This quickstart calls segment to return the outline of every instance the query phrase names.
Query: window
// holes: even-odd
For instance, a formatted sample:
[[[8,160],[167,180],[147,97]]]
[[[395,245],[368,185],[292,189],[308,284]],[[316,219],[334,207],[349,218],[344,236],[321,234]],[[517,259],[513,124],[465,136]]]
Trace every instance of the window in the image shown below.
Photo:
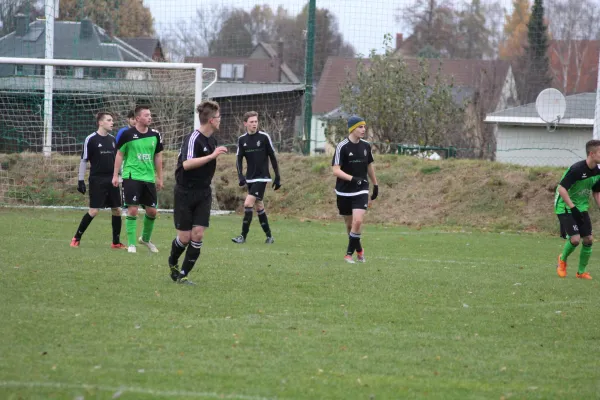
[[[42,65],[15,65],[15,75],[22,76],[43,76],[44,74],[44,66]]]
[[[244,78],[244,72],[245,64],[221,64],[220,77],[224,79],[241,80]]]

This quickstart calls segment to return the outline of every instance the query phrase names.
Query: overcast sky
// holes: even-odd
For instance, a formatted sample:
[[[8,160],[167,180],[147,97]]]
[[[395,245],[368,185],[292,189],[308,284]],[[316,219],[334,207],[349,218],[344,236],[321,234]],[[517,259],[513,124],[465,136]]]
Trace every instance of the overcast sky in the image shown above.
[[[381,52],[384,35],[390,33],[395,41],[395,34],[404,30],[401,24],[395,21],[395,17],[398,13],[398,8],[402,8],[409,4],[414,4],[417,0],[316,0],[317,8],[326,8],[334,14],[337,18],[340,30],[346,40],[353,45],[358,53],[368,55],[371,49],[375,49]],[[143,0],[144,4],[150,7],[153,16],[155,20],[155,26],[159,34],[169,31],[179,20],[188,19],[195,14],[196,9],[205,7],[212,4],[222,5],[250,10],[254,4],[269,4],[274,11],[280,4],[292,15],[297,15],[308,0],[159,0]],[[470,4],[471,0],[441,0],[459,9],[465,2]],[[512,0],[499,0],[500,5],[507,10],[512,10]],[[482,0],[486,4],[488,0]]]
[[[383,41],[384,34],[389,33],[395,34],[400,28],[399,24],[394,21],[395,9],[405,1],[381,0],[317,0],[317,7],[329,9],[337,18],[340,30],[343,34],[346,41],[350,42],[358,52],[367,55],[372,48],[381,49]],[[208,0],[144,0],[144,4],[150,7],[153,16],[155,20],[155,27],[159,33],[170,30],[174,23],[182,19],[188,19],[195,14],[195,10],[205,4],[221,4],[240,8],[249,9],[255,4],[269,4],[274,10],[280,4],[292,15],[298,14],[306,1],[302,0],[260,0],[256,1],[250,0],[218,0],[212,1]]]

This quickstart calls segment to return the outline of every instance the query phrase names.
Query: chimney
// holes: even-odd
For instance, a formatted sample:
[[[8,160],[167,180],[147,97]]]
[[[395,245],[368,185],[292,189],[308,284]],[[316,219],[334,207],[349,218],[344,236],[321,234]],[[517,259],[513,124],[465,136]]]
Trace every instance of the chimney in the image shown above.
[[[23,36],[27,33],[28,29],[28,19],[26,15],[20,13],[15,15],[16,23],[16,36],[21,37]]]
[[[284,53],[284,42],[282,41],[278,41],[277,53],[278,57],[279,78],[279,82],[283,82],[283,72],[281,67],[284,63],[283,59]]]
[[[93,25],[91,20],[87,18],[86,18],[81,21],[80,26],[80,39],[88,39],[92,37],[93,35]]]
[[[403,34],[401,33],[397,33],[396,36],[396,50],[399,50],[401,47],[403,43]]]

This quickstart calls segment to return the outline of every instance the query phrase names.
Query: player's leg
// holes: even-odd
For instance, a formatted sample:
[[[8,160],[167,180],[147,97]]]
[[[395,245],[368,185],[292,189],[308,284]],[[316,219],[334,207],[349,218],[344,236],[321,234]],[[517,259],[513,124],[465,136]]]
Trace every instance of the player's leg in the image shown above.
[[[203,244],[204,231],[209,227],[210,213],[212,199],[211,190],[200,191],[195,193],[196,198],[194,210],[193,208],[191,239],[190,244],[187,249],[177,282],[181,284],[194,284],[189,279],[189,275],[200,256],[201,248]]]
[[[231,239],[232,241],[239,244],[244,243],[249,232],[250,226],[253,216],[253,208],[256,201],[256,197],[254,195],[248,194],[244,202],[244,215],[242,225],[242,230],[241,235]],[[248,190],[250,191],[254,184],[248,184]]]
[[[122,205],[122,196],[119,188],[115,188],[111,183],[107,183],[106,189],[107,193],[106,206],[110,207],[112,216],[111,218],[112,234],[112,243],[111,248],[116,249],[124,249],[127,247],[120,242],[120,235],[122,227],[121,209]]]
[[[274,243],[274,239],[271,232],[269,224],[268,219],[264,205],[263,197],[264,195],[264,188],[263,191],[263,195],[255,201],[255,206],[260,224],[263,230],[266,235],[266,239],[265,243],[270,244]],[[266,182],[264,186],[266,189]]]
[[[358,196],[354,196],[352,199],[352,226],[349,235],[349,249],[351,247],[357,252],[357,261],[361,262],[365,262],[364,250],[361,243],[362,226],[368,205],[368,194],[363,194]]]
[[[170,272],[170,276],[173,281],[177,281],[179,274],[179,268],[178,263],[180,257],[186,249],[191,239],[192,221],[193,211],[192,204],[190,204],[189,191],[180,188],[176,186],[174,190],[174,213],[173,218],[175,227],[177,234],[172,243],[171,250],[168,261]]]
[[[138,214],[141,194],[141,183],[142,182],[130,179],[123,179],[123,186],[124,200],[127,207],[127,214],[125,223],[127,236],[128,252],[136,253],[137,219]]]
[[[348,235],[351,231],[352,225],[352,201],[350,197],[338,195],[336,201],[339,213],[343,217],[347,233]],[[354,250],[350,246],[350,242],[348,247],[344,260],[349,263],[355,263],[355,262],[352,256]]]
[[[565,231],[567,235],[567,239],[562,252],[558,257],[557,274],[561,277],[567,277],[567,258],[570,256],[580,243],[580,235],[579,228],[572,215],[568,213],[558,214],[557,216],[560,222],[562,228],[561,229]]]
[[[144,245],[149,248],[150,251],[154,253],[158,253],[157,247],[151,242],[151,238],[157,213],[157,194],[155,184],[144,182],[143,187],[141,202],[145,207],[145,212],[143,226],[142,235],[138,240],[139,243]]]
[[[97,214],[99,210],[96,208],[89,208],[88,212],[86,212],[82,218],[73,238],[70,245],[72,247],[79,247],[80,241],[82,236],[88,227],[91,223],[93,219]],[[90,194],[91,192],[91,185],[90,187]]]
[[[592,253],[592,246],[593,242],[592,227],[591,221],[588,213],[583,211],[583,218],[584,222],[579,228],[581,237],[582,247],[580,253],[580,257],[579,261],[578,270],[575,277],[582,279],[592,279],[591,275],[586,271],[587,266]]]

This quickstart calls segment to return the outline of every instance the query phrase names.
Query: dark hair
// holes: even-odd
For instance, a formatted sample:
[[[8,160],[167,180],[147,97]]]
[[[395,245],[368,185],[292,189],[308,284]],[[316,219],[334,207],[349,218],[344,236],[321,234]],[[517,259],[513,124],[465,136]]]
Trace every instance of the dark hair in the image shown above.
[[[593,151],[598,147],[600,147],[600,140],[591,140],[586,143],[586,155]]]
[[[100,112],[96,114],[96,123],[99,124],[99,122],[103,120],[105,116],[111,116],[112,118],[112,114],[108,112]]]
[[[135,118],[136,115],[134,110],[130,110],[127,114],[127,119],[131,119]]]
[[[197,106],[196,110],[198,113],[199,119],[201,124],[207,124],[211,118],[214,118],[215,114],[221,109],[218,103],[214,101],[207,100],[202,102]]]
[[[258,117],[258,113],[255,111],[249,111],[244,114],[243,119],[244,122],[247,122],[250,117]]]
[[[140,115],[141,111],[145,110],[149,110],[150,108],[147,106],[136,106],[134,112],[135,117],[136,117]]]

